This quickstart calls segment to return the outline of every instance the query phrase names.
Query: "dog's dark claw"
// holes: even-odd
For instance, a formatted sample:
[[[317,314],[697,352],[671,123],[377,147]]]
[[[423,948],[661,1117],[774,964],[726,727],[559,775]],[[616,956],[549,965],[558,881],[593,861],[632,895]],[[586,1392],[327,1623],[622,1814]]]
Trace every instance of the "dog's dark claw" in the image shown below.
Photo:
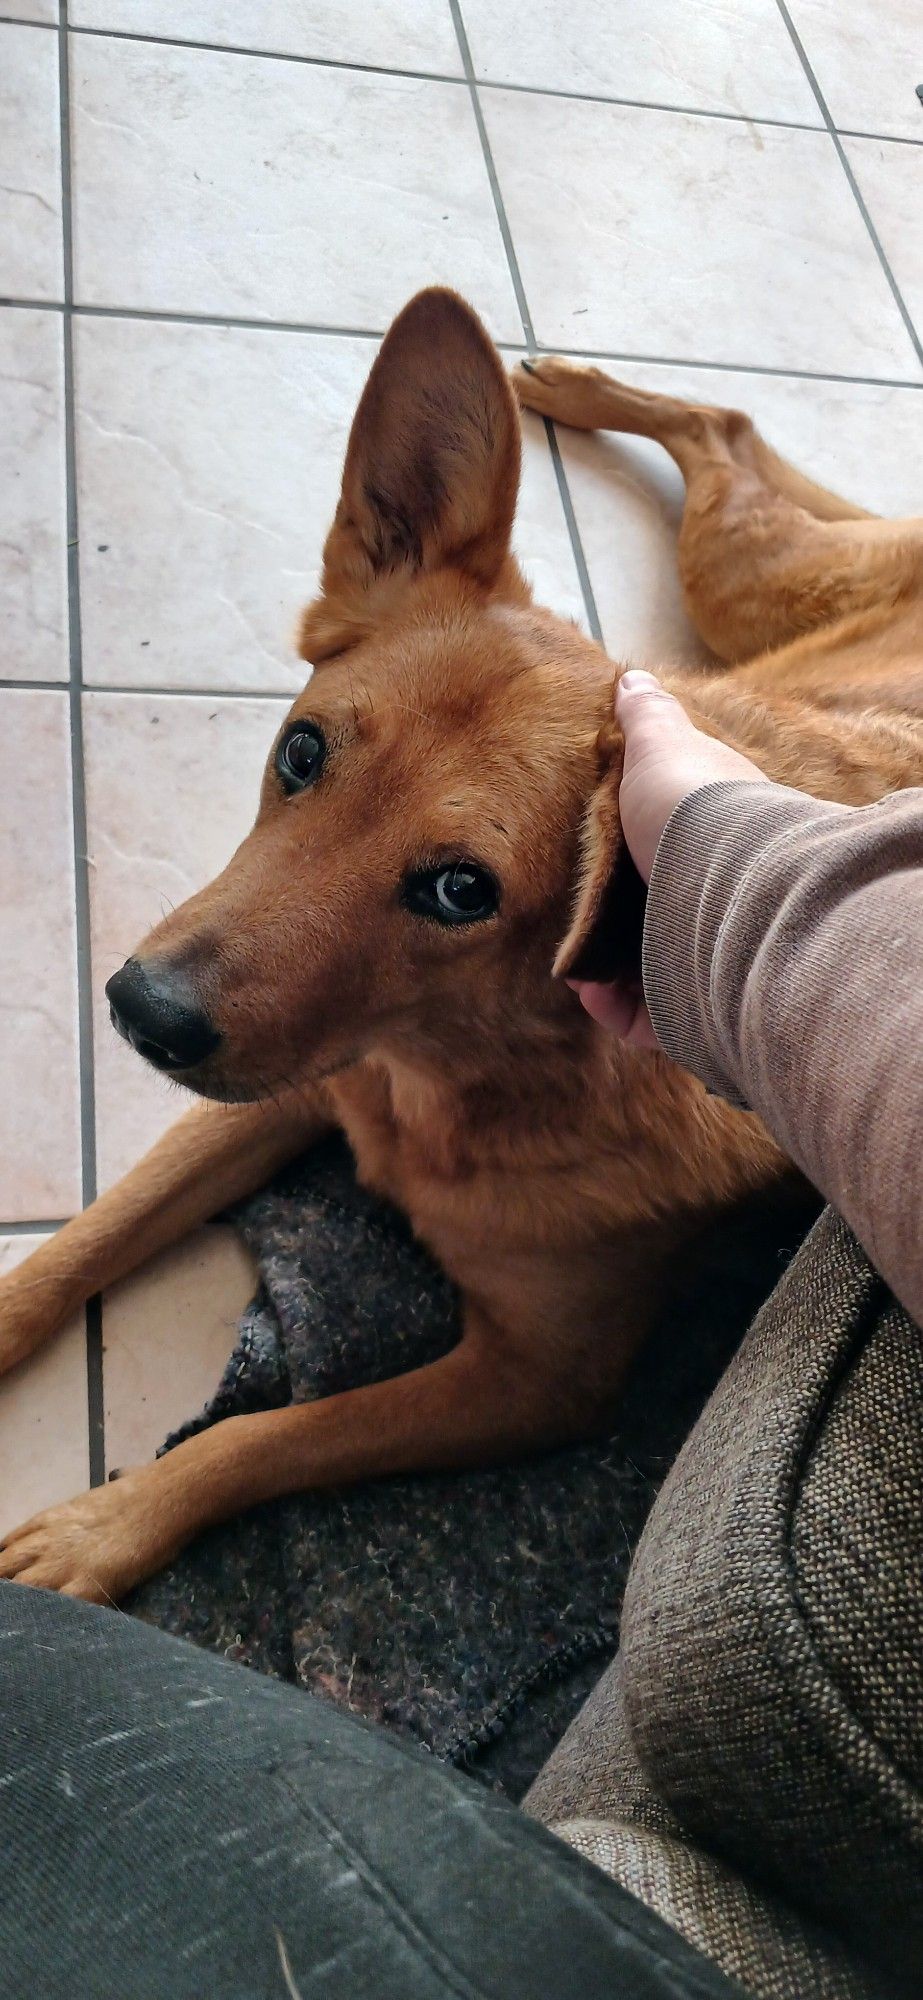
[[[528,358],[523,357],[521,361],[522,368],[529,374],[535,374],[537,371],[536,365],[537,357]]]

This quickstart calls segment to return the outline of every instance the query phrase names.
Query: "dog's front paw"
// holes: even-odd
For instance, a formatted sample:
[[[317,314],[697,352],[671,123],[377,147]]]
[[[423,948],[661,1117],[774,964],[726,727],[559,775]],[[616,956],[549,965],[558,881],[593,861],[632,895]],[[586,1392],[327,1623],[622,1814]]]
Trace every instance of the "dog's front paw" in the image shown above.
[[[172,1552],[150,1480],[149,1467],[41,1512],[0,1540],[0,1578],[101,1603],[116,1603],[135,1585],[159,1567]]]

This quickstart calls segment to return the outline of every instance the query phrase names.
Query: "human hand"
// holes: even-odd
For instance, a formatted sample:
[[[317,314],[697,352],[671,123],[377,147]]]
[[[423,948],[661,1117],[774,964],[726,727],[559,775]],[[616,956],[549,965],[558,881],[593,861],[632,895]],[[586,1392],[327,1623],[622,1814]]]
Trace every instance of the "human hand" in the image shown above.
[[[644,883],[649,883],[659,840],[672,813],[685,797],[707,784],[728,779],[768,782],[764,773],[745,756],[698,730],[677,700],[650,673],[632,670],[622,676],[616,687],[615,714],[625,737],[624,767],[619,794],[620,821],[627,845]],[[655,1049],[658,1045],[642,991],[619,984],[572,981],[588,1014],[632,1046]]]

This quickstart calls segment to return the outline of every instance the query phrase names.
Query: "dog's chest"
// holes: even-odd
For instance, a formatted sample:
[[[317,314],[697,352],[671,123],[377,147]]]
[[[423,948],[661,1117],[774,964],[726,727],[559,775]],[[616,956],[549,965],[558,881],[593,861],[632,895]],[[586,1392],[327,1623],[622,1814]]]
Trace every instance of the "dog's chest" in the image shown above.
[[[588,1228],[586,1176],[576,1172],[581,1143],[573,1131],[558,1135],[547,1125],[541,1137],[512,1132],[498,1119],[496,1124],[448,1087],[412,1072],[370,1062],[338,1077],[333,1096],[363,1184],[399,1207],[450,1277],[467,1290],[511,1261],[519,1269],[594,1238],[604,1242],[608,1232],[607,1202],[603,1198]]]
[[[338,1080],[334,1093],[339,1114],[355,1156],[361,1182],[412,1214],[422,1192],[431,1185],[443,1191],[470,1178],[475,1167],[469,1136],[449,1091],[416,1074],[367,1061]]]

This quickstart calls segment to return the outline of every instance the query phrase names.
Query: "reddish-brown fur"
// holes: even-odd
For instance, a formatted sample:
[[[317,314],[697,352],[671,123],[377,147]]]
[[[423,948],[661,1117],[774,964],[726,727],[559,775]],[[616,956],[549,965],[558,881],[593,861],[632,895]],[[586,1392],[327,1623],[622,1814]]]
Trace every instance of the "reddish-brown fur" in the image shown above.
[[[207,1524],[276,1493],[402,1469],[477,1464],[592,1432],[610,1421],[626,1362],[645,1330],[668,1268],[706,1212],[780,1179],[785,1165],[757,1118],[728,1108],[662,1057],[628,1050],[593,1026],[559,975],[593,955],[601,899],[618,851],[619,736],[609,721],[618,667],[576,629],[536,607],[509,551],[520,452],[515,397],[480,323],[451,293],[425,292],[404,311],[385,342],[356,415],[319,600],[304,614],[301,649],[317,670],[291,712],[322,723],[333,752],[315,791],[284,799],[269,764],[256,826],[219,879],[160,925],[140,951],[185,966],[224,1040],[189,1081],[233,1108],[193,1110],[127,1179],[5,1280],[0,1296],[0,1361],[19,1362],[82,1300],[266,1177],[334,1122],[347,1130],[363,1180],[400,1204],[465,1296],[465,1335],[452,1355],[424,1370],[317,1404],[231,1420],[115,1483],[46,1512],[5,1540],[0,1575],[114,1600]],[[920,780],[923,769],[923,524],[880,522],[820,489],[775,456],[744,416],[647,395],[549,358],[513,374],[519,400],[566,423],[657,437],[682,468],[688,489],[678,555],[690,614],[727,670],[665,675],[703,727],[748,751],[774,776],[823,796],[861,803]],[[442,931],[407,912],[398,889],[408,867],[459,855],[490,865],[503,887],[500,916],[464,931]]]

